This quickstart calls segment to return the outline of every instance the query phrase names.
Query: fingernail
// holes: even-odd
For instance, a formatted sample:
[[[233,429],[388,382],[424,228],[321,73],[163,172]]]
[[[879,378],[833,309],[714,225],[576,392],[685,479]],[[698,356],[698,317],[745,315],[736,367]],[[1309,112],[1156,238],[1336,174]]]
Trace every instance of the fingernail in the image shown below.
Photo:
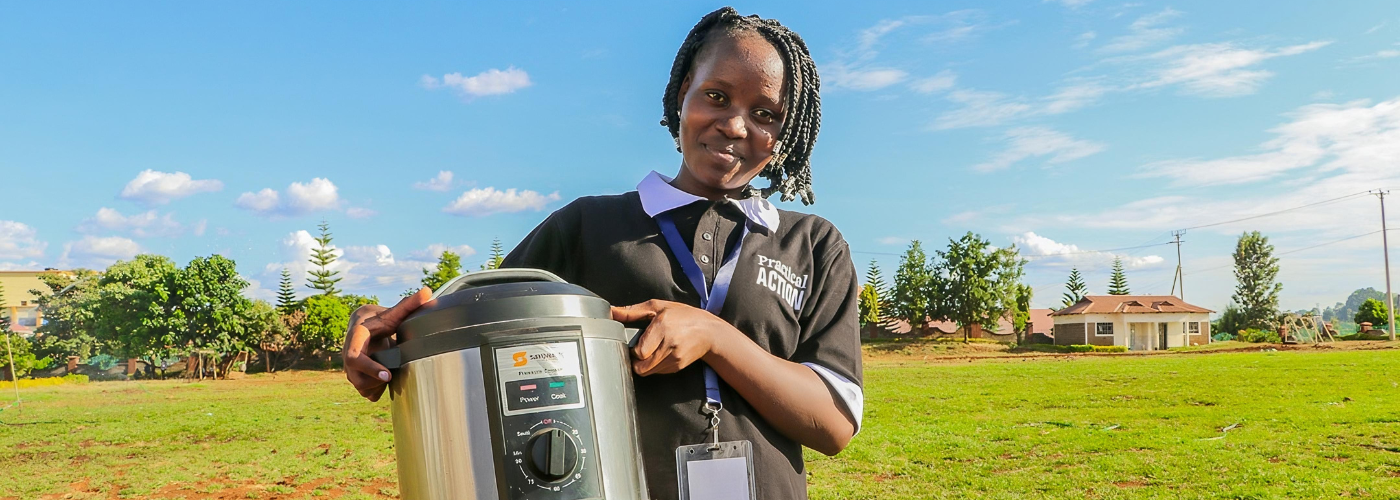
[[[378,374],[378,378],[387,383],[390,379],[390,374],[386,371],[380,371]]]

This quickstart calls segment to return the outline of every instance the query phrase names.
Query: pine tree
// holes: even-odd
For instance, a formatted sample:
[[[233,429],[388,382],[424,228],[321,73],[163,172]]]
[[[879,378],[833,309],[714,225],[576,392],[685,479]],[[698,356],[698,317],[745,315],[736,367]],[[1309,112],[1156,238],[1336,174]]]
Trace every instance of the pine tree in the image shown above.
[[[503,262],[505,254],[499,238],[494,238],[491,249],[491,255],[487,262],[481,265],[482,270],[498,269]]]
[[[874,288],[874,292],[878,298],[878,307],[882,318],[888,315],[892,310],[892,291],[889,286],[883,279],[882,273],[876,261],[872,259],[866,275],[865,284],[870,285]]]
[[[1242,234],[1237,243],[1237,248],[1233,256],[1235,264],[1234,274],[1237,280],[1236,291],[1232,299],[1240,305],[1243,327],[1248,328],[1269,329],[1278,315],[1278,301],[1282,286],[1276,279],[1279,271],[1278,258],[1273,255],[1274,248],[1260,232],[1254,231]]]
[[[1129,295],[1130,293],[1123,267],[1121,258],[1116,257],[1114,261],[1112,274],[1110,280],[1108,293],[1111,295]]]
[[[424,276],[421,281],[422,286],[429,288],[436,291],[461,274],[460,269],[460,256],[457,254],[448,250],[444,250],[440,255],[438,263],[432,270],[424,269],[423,272]]]
[[[1076,268],[1073,267],[1066,284],[1067,291],[1063,296],[1063,307],[1069,307],[1075,304],[1087,294],[1087,288],[1080,273]]]
[[[284,267],[281,272],[281,276],[277,296],[277,310],[283,314],[290,314],[297,309],[296,298],[294,287],[291,275],[288,269]]]
[[[335,251],[331,244],[332,238],[328,223],[323,220],[318,226],[321,235],[314,240],[319,244],[308,261],[318,268],[307,272],[311,277],[307,286],[313,289],[320,290],[323,295],[337,295],[341,291],[334,286],[342,279],[339,275],[339,271],[335,271],[328,269],[336,260]]]

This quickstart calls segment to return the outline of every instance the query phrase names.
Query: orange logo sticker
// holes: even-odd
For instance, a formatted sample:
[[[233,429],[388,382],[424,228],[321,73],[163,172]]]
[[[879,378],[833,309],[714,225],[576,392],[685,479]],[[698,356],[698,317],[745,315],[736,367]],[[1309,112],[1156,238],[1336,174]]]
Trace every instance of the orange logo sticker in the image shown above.
[[[528,362],[527,354],[525,351],[522,351],[511,354],[514,362],[514,367],[518,367],[525,366]]]

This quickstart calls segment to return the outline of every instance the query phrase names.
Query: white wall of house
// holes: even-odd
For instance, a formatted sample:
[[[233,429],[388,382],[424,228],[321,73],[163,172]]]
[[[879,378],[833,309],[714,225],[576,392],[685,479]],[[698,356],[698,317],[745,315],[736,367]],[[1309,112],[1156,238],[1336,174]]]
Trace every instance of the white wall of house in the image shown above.
[[[1161,349],[1158,323],[1165,323],[1167,327],[1167,344],[1165,348],[1189,346],[1188,322],[1209,323],[1209,313],[1140,313],[1134,314],[1114,313],[1112,314],[1092,314],[1057,316],[1053,317],[1054,324],[1083,324],[1090,343],[1095,339],[1103,339],[1103,335],[1097,337],[1097,323],[1113,323],[1113,345],[1131,347],[1131,323],[1142,324],[1138,328],[1148,328],[1149,347]],[[1207,328],[1203,323],[1200,327],[1203,332]]]

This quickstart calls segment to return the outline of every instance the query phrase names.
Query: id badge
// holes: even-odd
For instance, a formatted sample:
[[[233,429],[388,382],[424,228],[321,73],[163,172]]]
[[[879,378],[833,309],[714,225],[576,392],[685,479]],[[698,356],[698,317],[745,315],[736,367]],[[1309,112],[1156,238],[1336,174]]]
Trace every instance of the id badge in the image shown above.
[[[676,465],[679,481],[678,487],[680,500],[756,500],[752,443],[746,440],[681,446],[676,449]]]

